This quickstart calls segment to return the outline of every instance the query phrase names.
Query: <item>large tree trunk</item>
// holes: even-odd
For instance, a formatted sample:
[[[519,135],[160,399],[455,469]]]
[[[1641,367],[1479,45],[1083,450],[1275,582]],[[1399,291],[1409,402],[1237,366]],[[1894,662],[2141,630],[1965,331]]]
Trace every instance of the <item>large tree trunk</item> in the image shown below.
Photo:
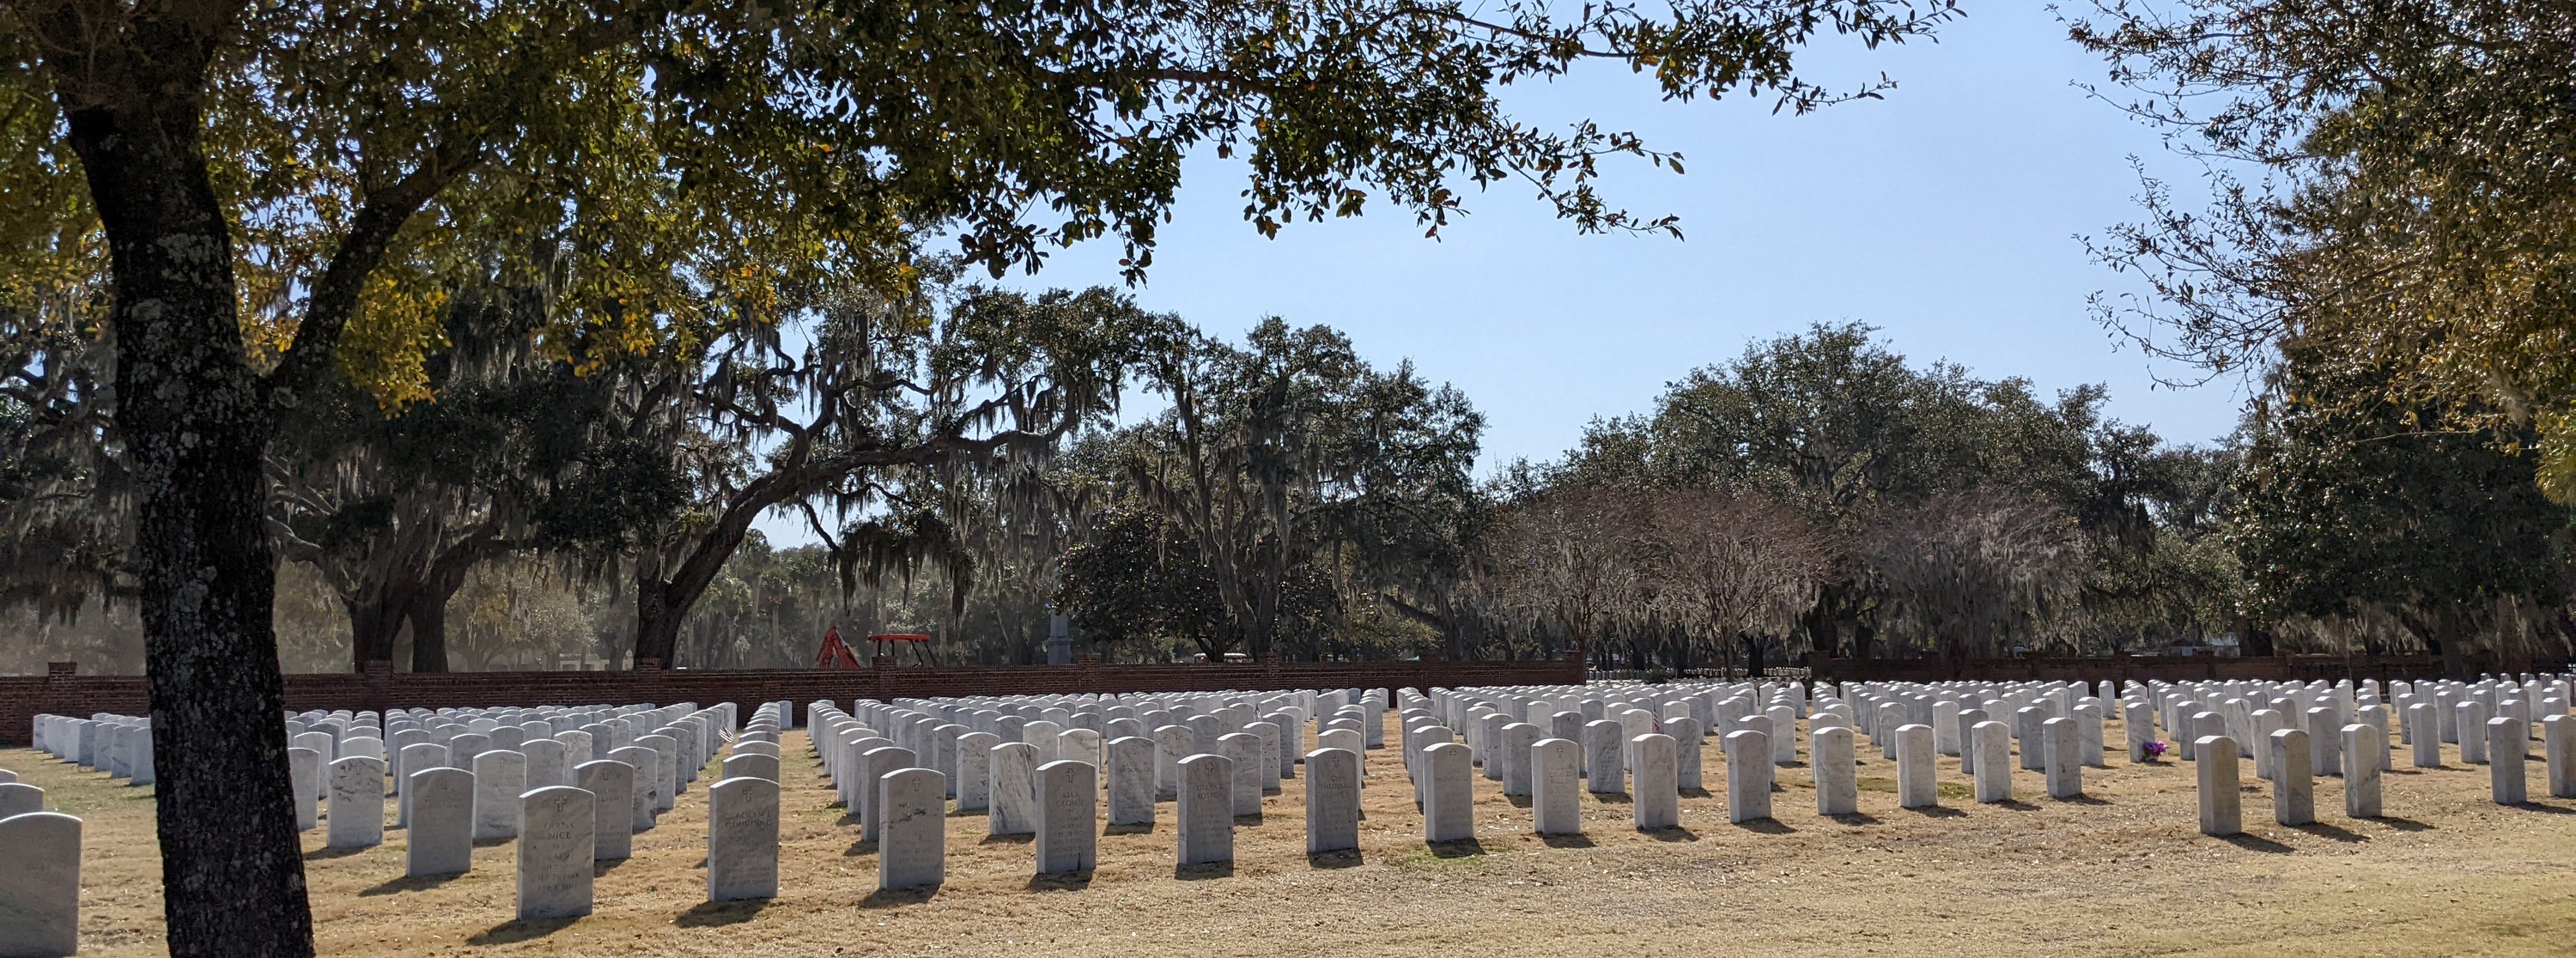
[[[406,614],[413,638],[412,655],[412,671],[416,673],[441,673],[449,671],[446,641],[445,609],[453,590],[423,588],[413,592],[413,599]]]
[[[116,417],[137,495],[134,558],[140,588],[158,780],[155,795],[168,946],[173,955],[310,955],[312,935],[285,752],[282,687],[272,617],[275,564],[264,529],[266,400],[245,357],[237,320],[228,227],[208,177],[200,141],[203,77],[236,7],[220,3],[143,18],[118,4],[24,12],[46,36],[48,60],[110,246],[118,365]]]
[[[2236,619],[2235,633],[2239,641],[2239,655],[2246,657],[2269,657],[2277,654],[2273,632],[2251,616],[2239,614]]]
[[[686,617],[687,603],[694,600],[694,595],[686,596],[682,602],[674,602],[674,588],[663,576],[665,562],[659,550],[648,541],[636,557],[633,570],[635,622],[629,668],[641,668],[645,659],[657,660],[664,668],[676,665],[674,658],[681,628]]]
[[[2479,663],[2472,656],[2475,633],[2468,616],[2458,603],[2452,603],[2437,616],[2436,623],[2440,637],[2436,651],[2441,657],[2444,674],[2453,678],[2465,680],[2474,677]]]
[[[497,544],[487,535],[479,533],[445,549],[431,565],[423,580],[413,592],[411,604],[406,612],[413,638],[413,671],[417,673],[441,673],[449,671],[445,611],[454,594],[460,590],[466,575]]]
[[[2397,618],[2431,653],[2440,658],[2442,672],[2446,677],[2465,679],[2471,677],[2468,649],[2471,631],[2465,627],[2455,608],[2440,608],[2427,612],[2398,611]]]
[[[1844,631],[1836,614],[1835,596],[1837,591],[1829,587],[1820,591],[1818,597],[1801,616],[1801,623],[1808,632],[1811,644],[1819,655],[1835,658],[1858,658],[1857,650],[1846,648],[1844,644]]]
[[[392,660],[405,617],[418,590],[407,587],[395,588],[379,583],[370,583],[356,596],[343,601],[350,621],[352,644],[351,672],[363,672],[369,662]]]
[[[832,471],[804,471],[803,452],[797,452],[794,464],[782,465],[735,493],[715,522],[681,552],[676,568],[671,568],[657,547],[648,542],[636,560],[637,609],[636,666],[645,658],[658,659],[666,668],[677,664],[673,657],[682,623],[746,537],[756,516],[771,507],[795,499]]]
[[[638,592],[636,609],[637,619],[631,667],[640,667],[645,659],[658,660],[665,668],[675,664],[673,659],[681,626],[686,615],[687,604],[672,601],[672,589],[656,575],[640,572],[637,579]]]

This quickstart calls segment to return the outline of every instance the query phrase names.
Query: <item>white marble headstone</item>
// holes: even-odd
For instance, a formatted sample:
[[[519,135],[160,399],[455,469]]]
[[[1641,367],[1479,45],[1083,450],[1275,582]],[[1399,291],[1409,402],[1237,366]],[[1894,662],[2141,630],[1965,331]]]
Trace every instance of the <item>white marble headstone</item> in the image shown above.
[[[593,908],[593,870],[596,836],[595,797],[586,790],[557,786],[529,791],[519,797],[517,859],[517,911],[519,920],[566,918],[590,914]]]

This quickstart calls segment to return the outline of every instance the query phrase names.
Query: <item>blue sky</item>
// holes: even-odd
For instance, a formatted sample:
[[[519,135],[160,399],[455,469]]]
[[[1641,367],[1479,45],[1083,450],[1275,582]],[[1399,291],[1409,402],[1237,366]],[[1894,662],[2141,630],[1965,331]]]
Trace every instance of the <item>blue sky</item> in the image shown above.
[[[1614,164],[1604,189],[1615,202],[1643,214],[1678,213],[1688,239],[1579,235],[1518,187],[1469,197],[1470,214],[1430,241],[1403,211],[1380,206],[1368,217],[1293,224],[1266,240],[1241,219],[1242,167],[1209,156],[1192,161],[1139,302],[1233,336],[1267,315],[1342,328],[1374,363],[1412,359],[1427,377],[1459,385],[1488,416],[1484,472],[1516,457],[1551,458],[1575,443],[1589,419],[1646,409],[1665,384],[1693,368],[1737,356],[1748,341],[1803,329],[1813,322],[1866,321],[1917,363],[1946,357],[1985,377],[2026,376],[2046,393],[2090,382],[2107,384],[2114,418],[2151,425],[2170,442],[2210,442],[2231,430],[2245,394],[2232,382],[2179,390],[2154,387],[2154,365],[2093,321],[2085,297],[2124,286],[2121,278],[2089,260],[2079,239],[2136,216],[2134,156],[2187,192],[2198,167],[2165,151],[2158,135],[2074,86],[2104,77],[2103,62],[2066,41],[2064,27],[2038,3],[1975,4],[1934,42],[1870,51],[1830,38],[1801,58],[1811,77],[1848,87],[1885,73],[1901,84],[1883,100],[1848,103],[1802,117],[1770,114],[1768,102],[1666,103],[1622,67],[1510,93],[1524,121],[1554,125],[1587,116],[1687,157],[1685,176],[1637,163]],[[1026,287],[1118,284],[1116,245],[1098,242],[1055,254],[1041,273],[1008,281]]]
[[[1242,167],[1210,158],[1193,163],[1139,300],[1218,332],[1237,333],[1267,314],[1344,329],[1373,361],[1412,358],[1426,374],[1461,386],[1491,418],[1486,461],[1554,455],[1572,443],[1589,417],[1644,409],[1667,382],[1693,367],[1737,355],[1748,340],[1844,319],[1874,323],[1910,358],[1948,357],[1986,376],[2025,375],[2049,390],[2095,381],[2111,386],[2114,415],[2153,426],[2173,441],[2208,441],[2230,430],[2243,396],[2230,385],[2154,392],[2148,360],[2117,342],[2087,315],[2086,294],[2121,285],[2119,277],[2089,261],[2077,238],[2135,216],[2133,154],[2186,188],[2196,168],[2165,153],[2157,136],[2071,84],[2103,78],[2102,61],[2070,44],[2055,17],[2037,4],[1976,4],[1934,42],[1870,51],[1829,39],[1807,58],[1815,75],[1849,85],[1884,71],[1901,85],[1884,100],[1848,103],[1802,117],[1770,115],[1767,103],[1661,103],[1649,84],[1617,68],[1511,94],[1524,119],[1548,124],[1588,115],[1688,157],[1686,176],[1630,162],[1613,167],[1606,191],[1635,212],[1680,214],[1687,239],[1578,235],[1521,189],[1505,186],[1469,199],[1471,214],[1432,242],[1398,209],[1381,207],[1365,218],[1294,224],[1265,241],[1241,219]],[[1029,286],[1117,283],[1114,245],[1099,243],[1056,254],[1038,276],[1011,280]]]

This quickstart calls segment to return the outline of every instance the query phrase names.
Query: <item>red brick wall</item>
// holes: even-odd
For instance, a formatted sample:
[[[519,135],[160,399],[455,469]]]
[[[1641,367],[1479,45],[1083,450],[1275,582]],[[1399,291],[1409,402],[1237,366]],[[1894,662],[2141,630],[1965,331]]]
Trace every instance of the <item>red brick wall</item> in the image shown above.
[[[2022,658],[1960,661],[1819,659],[1812,662],[1813,673],[1819,680],[1929,682],[1955,680],[1996,681],[2065,680],[2178,681],[2229,680],[2311,681],[2348,679],[2411,680],[2442,677],[2441,661],[2435,657],[2305,656],[2241,657],[2117,657]]]
[[[322,710],[697,702],[700,706],[733,701],[745,712],[764,701],[853,700],[935,696],[1366,688],[1582,683],[1582,665],[1571,660],[1495,662],[1464,661],[1194,665],[1103,665],[869,669],[854,671],[790,670],[683,670],[679,671],[308,674],[285,676],[286,708],[291,711]],[[34,714],[148,713],[145,678],[53,675],[45,677],[0,677],[0,745],[27,745]]]

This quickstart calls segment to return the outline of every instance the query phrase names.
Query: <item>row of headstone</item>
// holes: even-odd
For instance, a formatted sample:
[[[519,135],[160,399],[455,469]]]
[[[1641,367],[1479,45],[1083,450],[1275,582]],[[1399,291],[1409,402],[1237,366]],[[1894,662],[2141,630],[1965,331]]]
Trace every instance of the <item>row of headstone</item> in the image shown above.
[[[849,816],[859,817],[863,841],[877,844],[880,888],[899,889],[933,886],[944,882],[946,817],[951,775],[923,764],[918,752],[877,735],[829,701],[819,701],[808,705],[810,741]],[[959,752],[974,756],[993,735],[951,730],[933,740],[944,745],[951,769],[959,765]],[[970,760],[962,763],[980,772],[988,763]]]
[[[1098,790],[1109,792],[1112,824],[1150,824],[1156,796],[1178,802],[1177,855],[1183,865],[1226,860],[1233,815],[1258,814],[1272,763],[1294,769],[1268,741],[1291,733],[1252,722],[1226,732],[1221,707],[1139,734],[1097,743],[1076,715],[1095,716],[1100,724],[1129,719],[1105,696],[1088,699],[1089,708],[1001,700],[856,703],[866,720],[827,702],[812,703],[818,755],[861,822],[864,840],[882,840],[883,822],[915,809],[880,805],[888,777],[906,770],[937,771],[965,809],[986,809],[992,834],[1041,836],[1040,873],[1089,861]],[[1554,833],[1581,829],[1572,783],[1581,780],[1596,792],[1629,794],[1636,826],[1652,830],[1677,825],[1679,790],[1701,788],[1702,709],[1726,728],[1730,818],[1744,822],[1769,817],[1774,766],[1795,761],[1794,722],[1807,704],[1803,689],[1762,688],[1772,701],[1756,707],[1746,686],[1709,688],[1665,703],[1662,716],[1627,699],[1557,698],[1566,689],[1434,690],[1431,696],[1402,693],[1403,763],[1431,843],[1472,836],[1472,769],[1480,766],[1510,793],[1532,795],[1538,830]],[[1316,853],[1354,846],[1364,745],[1361,714],[1342,717],[1338,708],[1317,734],[1320,748],[1309,754],[1308,846]],[[2088,702],[2071,708],[2072,716],[2048,716],[2027,693],[2028,751],[2060,798],[2081,795],[2081,766],[2088,742],[2098,765],[2101,707]],[[1936,750],[1933,728],[1914,724],[1877,729],[1891,755],[1901,749],[1900,800],[1913,807],[1938,803],[1930,759]],[[2009,725],[1971,721],[1991,741],[2001,732],[2005,751],[1980,783],[1992,802],[2010,798]],[[1830,747],[1849,741],[1852,706],[1829,694],[1815,703]],[[1512,721],[1499,699],[1532,717],[1551,704],[1548,731],[1567,729],[1575,736],[1547,735],[1534,723]],[[1820,789],[1820,807],[1857,806],[1852,788]],[[1441,722],[1443,712],[1465,717],[1466,741]],[[1317,759],[1334,762],[1333,774],[1316,778]],[[929,761],[901,742],[928,743]],[[888,871],[904,871],[899,860],[880,858]],[[1344,762],[1352,787],[1338,788]]]
[[[1085,720],[1119,731],[1142,730],[1143,720],[1111,709],[1134,710],[1107,696],[1050,704],[996,700],[853,703],[868,719],[814,702],[817,754],[855,808],[867,839],[880,842],[880,882],[888,889],[936,883],[943,878],[945,797],[986,808],[992,834],[1032,834],[1038,874],[1086,870],[1096,861],[1100,795],[1105,787],[1114,810],[1150,823],[1155,810],[1145,784],[1177,801],[1176,858],[1184,866],[1231,860],[1234,817],[1259,814],[1262,794],[1278,789],[1272,770],[1308,764],[1308,845],[1315,853],[1354,848],[1365,739],[1361,729],[1329,727],[1318,732],[1320,747],[1300,759],[1279,759],[1280,745],[1303,739],[1303,714],[1294,715],[1294,732],[1231,711],[1248,704],[1211,696],[1175,723],[1101,742]],[[1435,690],[1430,697],[1403,693],[1404,757],[1429,843],[1472,838],[1472,768],[1507,784],[1527,783],[1539,832],[1580,830],[1572,783],[1585,780],[1596,791],[1629,793],[1636,828],[1655,829],[1678,825],[1677,798],[1686,772],[1697,787],[1701,726],[1688,700],[1674,700],[1663,716],[1616,701],[1599,702],[1604,717],[1577,725],[1583,740],[1540,735],[1532,723],[1513,722],[1478,690]],[[1819,688],[1814,699],[1782,688],[1757,707],[1742,688],[1711,689],[1699,697],[1725,732],[1730,820],[1769,818],[1778,709],[1811,713],[1811,754],[1848,755],[1859,709],[1841,698],[1848,691],[1882,717],[1869,733],[1897,763],[1899,804],[1911,808],[1939,803],[1932,756],[1943,752],[1937,726],[1900,721],[1913,707],[1891,688]],[[1977,708],[1939,711],[1960,729],[1964,764],[1974,764],[1979,801],[2010,801],[2013,741],[2019,739],[2023,768],[2043,773],[2047,794],[2065,799],[2082,795],[2082,767],[2101,764],[2101,706],[2098,697],[2032,684],[1978,689]],[[1848,761],[1817,761],[1819,811],[1831,815],[1857,810]],[[750,729],[735,750],[751,778],[774,783],[774,731]],[[927,767],[919,752],[873,732],[866,722],[880,723],[958,771]],[[1458,709],[1473,721],[1466,742],[1437,722],[1442,709]],[[771,894],[775,879],[775,793],[771,789],[766,848]],[[2354,811],[2376,814],[2376,788],[2350,790]],[[1365,721],[1364,705],[1337,706],[1332,723]],[[2305,733],[2276,736],[2286,754],[2304,760],[2290,744]],[[2348,729],[2366,747],[2375,726]],[[2153,706],[2135,693],[2123,706]],[[1987,717],[2009,709],[2010,723]],[[2298,801],[2281,802],[2295,819]]]
[[[2125,690],[2123,701],[2129,720],[2133,760],[2138,760],[2160,725],[2171,736],[2178,758],[2197,762],[2199,740],[2212,734],[2227,737],[2237,760],[2252,759],[2257,779],[2272,780],[2278,775],[2270,742],[2272,734],[2285,729],[2304,731],[2314,744],[2305,763],[2311,776],[2343,775],[2345,752],[2340,731],[2348,724],[2367,724],[2379,730],[2385,742],[2393,715],[2380,699],[2381,689],[2376,681],[2332,684],[2235,680],[2223,682],[2148,683]],[[2389,767],[2384,747],[2368,759],[2374,770]]]
[[[2311,825],[2317,821],[2314,797],[2315,767],[2313,757],[2318,750],[2309,730],[2298,728],[2275,728],[2266,735],[2258,761],[2270,771],[2275,822],[2285,826]],[[2198,790],[2200,831],[2221,838],[2242,833],[2242,794],[2238,742],[2227,734],[2204,735],[2194,743]],[[2366,761],[2355,763],[2343,773],[2347,816],[2358,819],[2375,818],[2383,814],[2379,766]],[[2347,754],[2364,755],[2385,745],[2385,732],[2373,724],[2351,723],[2339,729],[2337,744]]]
[[[1981,803],[2012,800],[2011,765],[2042,773],[2045,793],[2061,799],[2082,796],[2083,768],[2104,766],[2103,722],[2114,713],[2123,719],[2131,762],[2153,761],[2159,716],[2176,731],[2181,758],[2193,758],[2201,731],[2229,737],[2231,754],[2253,757],[2259,779],[2275,780],[2287,817],[2297,820],[2312,801],[2301,794],[2317,776],[2346,776],[2347,810],[2364,817],[2379,815],[2378,772],[2390,766],[2392,700],[2408,713],[2402,729],[2415,744],[2418,765],[2438,765],[2440,735],[2459,742],[2464,761],[2493,765],[2492,755],[2527,756],[2530,738],[2541,737],[2551,794],[2576,798],[2576,718],[2568,718],[2570,681],[2564,676],[2487,676],[2476,682],[2283,682],[2121,683],[2037,682],[1859,683],[1704,683],[1436,690],[1424,700],[1438,733],[1457,721],[1488,776],[1503,779],[1506,794],[1523,795],[1521,765],[1534,737],[1557,731],[1558,749],[1583,757],[1579,777],[1607,782],[1637,770],[1637,729],[1701,729],[1726,743],[1738,731],[1758,731],[1778,764],[1795,762],[1793,739],[1767,734],[1804,716],[1809,720],[1811,762],[1820,814],[1856,812],[1857,784],[1849,757],[1856,733],[1865,733],[1896,766],[1900,806],[1917,807],[1938,803],[1932,755],[1957,755]],[[2523,801],[2523,760],[2490,769],[2493,799],[2501,804]],[[2294,759],[2309,774],[2281,783],[2274,767]],[[1730,779],[1745,763],[1729,752]],[[2485,730],[2461,740],[2458,728]],[[2299,747],[2284,748],[2275,739],[2295,739]],[[1686,756],[1682,775],[1696,770]]]
[[[2240,755],[2272,786],[2275,818],[2286,825],[2314,822],[2314,779],[2341,776],[2349,816],[2376,816],[2394,729],[2425,765],[2440,763],[2440,742],[2458,741],[2464,760],[2489,765],[2495,802],[2523,802],[2530,741],[2541,738],[2550,794],[2576,798],[2576,722],[2563,676],[2487,677],[2475,682],[2203,682],[1693,683],[1437,689],[1415,692],[1264,692],[910,699],[807,704],[816,756],[879,857],[881,887],[901,889],[943,881],[947,806],[984,811],[991,835],[1031,835],[1036,873],[1084,872],[1097,864],[1099,823],[1153,825],[1159,798],[1176,802],[1175,858],[1182,867],[1231,861],[1234,824],[1305,769],[1307,845],[1314,854],[1354,850],[1369,751],[1386,743],[1384,713],[1398,711],[1398,758],[1430,844],[1472,839],[1476,776],[1530,802],[1535,832],[1566,835],[1584,829],[1577,789],[1627,796],[1636,829],[1678,826],[1680,795],[1703,788],[1703,741],[1714,737],[1724,758],[1727,817],[1739,823],[1770,817],[1776,767],[1796,764],[1803,718],[1819,815],[1858,812],[1855,752],[1864,738],[1893,762],[1900,807],[1939,805],[1935,756],[1957,755],[1980,803],[2012,800],[2015,768],[2039,773],[2049,796],[2082,796],[2084,767],[2104,764],[2103,720],[2122,717],[2131,761],[2153,762],[2158,725],[2172,731],[2181,758],[2199,763],[2203,831],[2228,835],[2241,828]],[[765,702],[737,733],[731,706],[616,706],[299,713],[285,718],[302,827],[326,821],[332,846],[381,843],[390,775],[412,875],[465,871],[476,839],[516,839],[522,917],[560,917],[590,910],[590,862],[623,856],[711,760],[722,758],[708,797],[707,882],[711,901],[777,894],[781,731],[795,727],[795,705]],[[36,717],[37,747],[66,761],[149,783],[149,721],[104,714]],[[42,791],[0,782],[0,822],[41,813]]]
[[[1517,754],[1524,737],[1549,735],[1597,745],[1620,743],[1619,769],[1633,770],[1635,736],[1661,726],[1684,750],[1678,761],[1685,788],[1698,788],[1693,755],[1702,736],[1716,737],[1722,747],[1734,731],[1759,731],[1775,766],[1797,763],[1796,722],[1844,727],[1865,733],[1886,758],[1896,759],[1903,726],[1924,725],[1931,729],[1930,752],[1959,756],[1963,713],[1977,711],[2006,718],[2012,737],[2022,741],[2025,767],[2040,771],[2050,752],[2042,738],[2051,718],[2070,721],[2057,752],[2071,752],[2077,765],[2101,767],[2107,704],[2066,684],[2010,683],[1951,688],[1890,683],[1816,684],[1758,683],[1691,683],[1437,690],[1429,697],[1441,722],[1460,722],[1489,777],[1503,777],[1508,794],[1522,794],[1507,762],[1484,761],[1487,752],[1504,745]],[[1584,766],[1585,779],[1610,763],[1596,747]],[[2080,773],[2062,770],[2054,777],[2061,791],[2080,781]],[[1606,720],[1620,727],[1590,727]]]
[[[33,748],[93,771],[107,772],[112,779],[124,779],[134,786],[153,785],[156,780],[150,719],[101,712],[84,719],[42,713],[34,717],[31,732]]]
[[[1359,788],[1370,723],[1381,725],[1386,700],[1378,693],[1303,691],[856,701],[849,712],[826,700],[807,704],[815,753],[866,841],[878,847],[881,886],[890,889],[936,884],[944,878],[944,819],[949,797],[961,811],[983,810],[990,835],[1031,835],[1037,874],[1087,871],[1097,861],[1097,831],[1104,805],[1110,826],[1152,825],[1160,799],[1176,802],[1176,860],[1183,866],[1229,861],[1235,817],[1260,814],[1263,799],[1307,765],[1309,844],[1317,852],[1356,847]],[[1310,722],[1327,748],[1299,754]]]
[[[326,827],[325,845],[360,849],[384,842],[387,803],[394,803],[396,825],[405,829],[405,871],[416,877],[469,871],[476,842],[506,839],[514,843],[518,914],[523,919],[558,918],[589,913],[593,863],[629,857],[634,834],[650,830],[724,745],[736,739],[735,706],[647,705],[299,713],[284,719],[299,828]],[[777,775],[773,727],[765,778],[745,774],[709,790],[709,892],[718,899],[776,894]],[[756,748],[728,759],[758,758]]]
[[[1822,723],[1848,727],[1852,708],[1829,695],[1811,701],[1807,687],[1792,683],[1678,683],[1674,684],[1520,687],[1435,690],[1425,700],[1436,722],[1444,715],[1457,716],[1488,777],[1501,779],[1505,795],[1533,795],[1547,778],[1536,745],[1553,740],[1546,751],[1568,755],[1577,763],[1575,775],[1597,794],[1629,794],[1646,827],[1660,827],[1675,800],[1665,798],[1662,742],[1672,742],[1672,788],[1678,792],[1704,789],[1703,740],[1715,736],[1727,762],[1730,817],[1743,822],[1767,817],[1774,767],[1797,763],[1796,722],[1812,710]],[[1576,807],[1533,799],[1546,814]]]
[[[1621,726],[1616,740],[1623,743],[1680,718],[1695,722],[1699,738],[1723,736],[1749,727],[1740,720],[1757,716],[1779,726],[1806,715],[1806,687],[1792,683],[1671,683],[1433,689],[1427,697],[1404,692],[1405,706],[1424,709],[1438,725],[1452,729],[1470,747],[1488,779],[1510,781],[1508,763],[1496,760],[1493,753],[1514,735],[1581,741],[1610,733],[1585,730],[1590,723],[1608,721]],[[1775,765],[1795,763],[1794,745],[1774,752]],[[1620,745],[1622,770],[1633,767],[1631,747]],[[1510,730],[1515,723],[1532,727],[1527,730]]]
[[[2278,728],[2299,728],[2317,734],[2316,720],[2372,724],[2415,750],[2419,763],[2438,765],[2440,743],[2459,745],[2464,763],[2484,764],[2486,721],[2505,716],[2522,722],[2527,741],[2541,732],[2540,723],[2550,716],[2570,714],[2572,682],[2564,675],[2487,676],[2473,682],[2438,680],[2390,682],[2384,689],[2376,681],[2287,683],[2245,681],[2135,684],[2125,695],[2151,703],[2156,721],[2174,735],[2187,760],[2200,732],[2199,717],[2204,712],[2217,716],[2214,727],[2238,742],[2240,757],[2248,754],[2250,744],[2268,734],[2267,722]],[[2340,775],[2342,749],[2321,749],[2310,759],[2313,774]],[[2258,719],[2260,711],[2274,711],[2274,716]],[[2473,730],[2464,740],[2462,728]]]
[[[1818,700],[1847,693],[1878,706],[1880,730],[1899,723],[1886,747],[1899,764],[1900,803],[1924,792],[1907,786],[1925,774],[1929,763],[1905,760],[1922,716],[1963,728],[1962,767],[1975,773],[1979,801],[2010,800],[2010,780],[1990,767],[2009,754],[2005,735],[2021,741],[2021,767],[2046,772],[2049,795],[2081,795],[2081,766],[2098,764],[2100,703],[2117,698],[2131,762],[2155,761],[2158,724],[2172,731],[2178,757],[2201,764],[2202,830],[2224,836],[2242,829],[2238,762],[2251,758],[2257,778],[2273,784],[2275,817],[2282,825],[2314,822],[2313,782],[2318,777],[2343,777],[2347,814],[2358,819],[2381,815],[2380,773],[2392,766],[2392,725],[2410,743],[2417,766],[2438,767],[2442,741],[2456,742],[2464,762],[2490,765],[2491,797],[2501,805],[2523,802],[2529,741],[2559,742],[2546,771],[2553,794],[2576,798],[2576,719],[2570,719],[2567,677],[2522,675],[2457,682],[2278,682],[2247,680],[2171,683],[2160,681],[2092,686],[2081,683],[1860,683],[1817,690]],[[1819,807],[1848,808],[1819,765]],[[2011,709],[2012,725],[1986,728],[1986,717],[1997,704]],[[1938,750],[1949,754],[1946,730],[1934,727]],[[2069,730],[2052,711],[2067,711],[2078,722]],[[1829,708],[1818,708],[1816,719],[1827,723]],[[1958,708],[1976,700],[1989,708]]]
[[[1478,768],[1508,796],[1530,798],[1536,833],[1575,834],[1582,830],[1578,789],[1628,796],[1633,826],[1650,831],[1678,827],[1680,793],[1703,789],[1703,724],[1694,712],[1743,718],[1722,743],[1728,757],[1729,809],[1739,822],[1768,817],[1776,752],[1769,739],[1770,716],[1742,716],[1733,695],[1667,701],[1659,712],[1628,698],[1559,698],[1554,688],[1434,689],[1430,695],[1399,693],[1407,772],[1425,816],[1424,835],[1428,842],[1458,841],[1472,836],[1472,770]],[[1463,736],[1442,717],[1457,716]],[[1543,719],[1545,726],[1519,717]]]
[[[2531,740],[2542,739],[2545,781],[2553,797],[2576,797],[2576,718],[2570,718],[2571,683],[2566,675],[2526,675],[2486,675],[2473,682],[2445,680],[2339,683],[2212,682],[2150,685],[2129,692],[2134,739],[2159,718],[2172,730],[2184,758],[2201,762],[2200,745],[2213,737],[2228,739],[2227,758],[2251,755],[2256,778],[2273,782],[2276,819],[2288,825],[2313,821],[2313,781],[2319,777],[2343,777],[2348,815],[2375,818],[2381,811],[2380,773],[2393,767],[2395,743],[2405,743],[2416,768],[2441,767],[2443,743],[2455,744],[2462,763],[2489,766],[2491,800],[2502,805],[2525,802]],[[2220,793],[2237,781],[2233,768],[2204,770],[2204,829],[2228,835],[2241,825],[2240,799]]]
[[[788,703],[761,704],[739,734],[727,735],[728,756],[723,759],[719,781],[709,789],[706,879],[710,901],[776,898],[779,886],[781,771],[778,735],[790,722]]]

